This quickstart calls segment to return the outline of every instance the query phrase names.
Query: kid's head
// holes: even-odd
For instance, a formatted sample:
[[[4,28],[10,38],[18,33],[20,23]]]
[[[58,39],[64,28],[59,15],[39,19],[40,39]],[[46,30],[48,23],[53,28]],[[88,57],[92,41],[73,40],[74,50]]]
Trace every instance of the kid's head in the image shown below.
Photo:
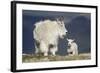
[[[68,45],[68,46],[72,44],[74,41],[74,39],[68,39],[67,37]]]

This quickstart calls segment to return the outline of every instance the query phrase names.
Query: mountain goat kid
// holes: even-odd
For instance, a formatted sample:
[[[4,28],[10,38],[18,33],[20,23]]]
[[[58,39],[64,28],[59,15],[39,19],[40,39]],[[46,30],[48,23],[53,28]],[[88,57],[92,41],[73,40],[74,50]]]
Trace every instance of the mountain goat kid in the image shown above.
[[[68,53],[68,55],[73,56],[74,55],[78,55],[78,44],[77,46],[76,41],[75,43],[73,39],[67,39],[68,43],[68,47],[69,47],[67,51]]]

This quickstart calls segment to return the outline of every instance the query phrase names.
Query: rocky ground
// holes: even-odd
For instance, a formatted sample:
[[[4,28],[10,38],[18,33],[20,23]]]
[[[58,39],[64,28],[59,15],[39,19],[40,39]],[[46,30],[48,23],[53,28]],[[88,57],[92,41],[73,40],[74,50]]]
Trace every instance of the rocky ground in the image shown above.
[[[38,62],[44,62],[57,61],[64,61],[77,60],[86,60],[91,59],[91,57],[90,53],[83,53],[81,54],[80,54],[76,56],[67,56],[69,55],[63,56],[58,55],[56,56],[45,56],[47,57],[38,55],[32,55],[26,54],[25,56],[25,53],[22,57],[22,59],[23,63],[27,63]]]

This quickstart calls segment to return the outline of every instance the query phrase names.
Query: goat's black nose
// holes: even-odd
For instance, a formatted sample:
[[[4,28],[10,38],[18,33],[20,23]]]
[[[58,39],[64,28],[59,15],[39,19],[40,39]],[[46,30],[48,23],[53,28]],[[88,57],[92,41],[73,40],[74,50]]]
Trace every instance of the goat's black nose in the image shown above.
[[[66,32],[66,36],[68,33],[69,32]]]
[[[66,35],[63,36],[66,38],[67,38],[68,32],[66,32]]]

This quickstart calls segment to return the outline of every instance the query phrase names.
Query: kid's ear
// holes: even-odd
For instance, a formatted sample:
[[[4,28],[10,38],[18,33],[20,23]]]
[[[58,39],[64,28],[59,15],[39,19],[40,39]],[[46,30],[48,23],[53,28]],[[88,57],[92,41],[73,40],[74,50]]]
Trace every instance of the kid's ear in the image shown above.
[[[75,39],[72,40],[75,41]]]
[[[67,37],[67,42],[69,40]]]

